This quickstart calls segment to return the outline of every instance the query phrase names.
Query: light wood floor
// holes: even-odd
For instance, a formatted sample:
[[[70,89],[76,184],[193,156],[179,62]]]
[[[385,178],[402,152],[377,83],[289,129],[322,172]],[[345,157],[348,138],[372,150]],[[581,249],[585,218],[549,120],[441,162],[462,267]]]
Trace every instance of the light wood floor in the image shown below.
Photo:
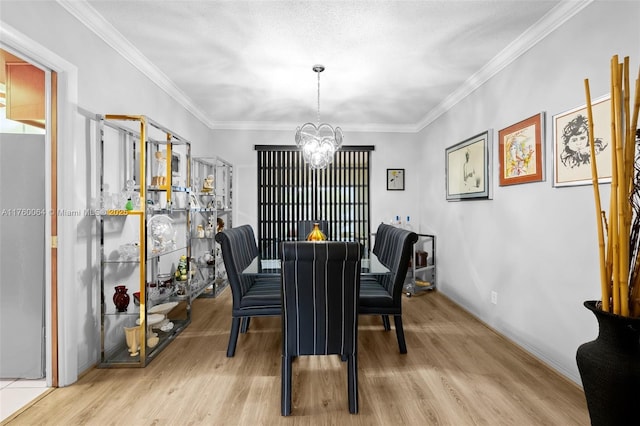
[[[346,365],[336,357],[300,357],[294,362],[293,415],[285,418],[280,416],[280,318],[253,319],[248,334],[240,336],[235,358],[226,358],[230,319],[230,293],[228,289],[217,299],[198,299],[193,304],[193,323],[153,361],[145,369],[92,369],[72,386],[56,389],[6,423],[12,425],[308,425],[563,425],[589,425],[589,420],[584,395],[579,387],[556,373],[473,318],[436,291],[404,299],[404,321],[409,354],[399,355],[394,331],[384,333],[379,317],[360,317],[359,338],[359,370],[360,414],[350,416],[347,403]]]

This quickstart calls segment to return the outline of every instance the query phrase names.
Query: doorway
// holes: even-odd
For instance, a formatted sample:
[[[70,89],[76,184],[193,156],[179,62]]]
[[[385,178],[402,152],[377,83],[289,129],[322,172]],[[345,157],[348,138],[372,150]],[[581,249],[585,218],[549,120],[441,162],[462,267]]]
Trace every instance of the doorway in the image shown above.
[[[55,354],[56,334],[51,332],[48,337],[45,330],[55,330],[55,308],[48,309],[46,300],[52,300],[47,295],[55,294],[54,251],[47,248],[48,235],[56,218],[50,209],[54,204],[55,186],[51,167],[46,163],[55,157],[56,73],[40,68],[15,52],[0,49],[0,82],[2,91],[0,111],[0,352],[0,379],[43,379],[55,387],[57,382],[57,368],[46,369],[53,365],[47,354]]]

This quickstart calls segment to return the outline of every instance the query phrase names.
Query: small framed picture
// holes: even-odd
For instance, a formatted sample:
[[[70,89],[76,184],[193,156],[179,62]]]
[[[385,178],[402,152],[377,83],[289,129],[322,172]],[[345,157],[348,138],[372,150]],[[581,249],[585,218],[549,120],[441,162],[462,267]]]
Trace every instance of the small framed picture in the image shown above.
[[[387,190],[405,190],[405,169],[387,169]]]
[[[172,176],[175,177],[181,177],[183,173],[183,172],[182,168],[184,164],[182,153],[172,152],[171,157],[171,166]]]

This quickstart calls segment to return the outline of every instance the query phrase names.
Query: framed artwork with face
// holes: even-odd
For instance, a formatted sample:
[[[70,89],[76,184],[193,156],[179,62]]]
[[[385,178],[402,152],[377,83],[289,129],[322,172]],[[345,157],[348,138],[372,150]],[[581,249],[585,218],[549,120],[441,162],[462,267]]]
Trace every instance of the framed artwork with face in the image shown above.
[[[591,184],[591,148],[589,142],[589,125],[587,115],[587,107],[584,105],[553,116],[554,179],[553,183],[554,187],[585,185]],[[611,116],[610,107],[611,103],[609,95],[592,101],[595,158],[598,174],[598,182],[603,183],[610,182],[612,174],[612,159],[610,129]]]

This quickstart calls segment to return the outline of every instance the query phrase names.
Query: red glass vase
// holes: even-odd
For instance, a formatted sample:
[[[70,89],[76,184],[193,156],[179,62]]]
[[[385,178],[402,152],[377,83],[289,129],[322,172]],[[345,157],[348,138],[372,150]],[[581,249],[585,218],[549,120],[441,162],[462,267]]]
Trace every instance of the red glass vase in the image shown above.
[[[126,286],[122,285],[115,286],[115,292],[113,296],[113,301],[116,307],[117,312],[126,312],[130,301],[130,296],[128,295]]]

